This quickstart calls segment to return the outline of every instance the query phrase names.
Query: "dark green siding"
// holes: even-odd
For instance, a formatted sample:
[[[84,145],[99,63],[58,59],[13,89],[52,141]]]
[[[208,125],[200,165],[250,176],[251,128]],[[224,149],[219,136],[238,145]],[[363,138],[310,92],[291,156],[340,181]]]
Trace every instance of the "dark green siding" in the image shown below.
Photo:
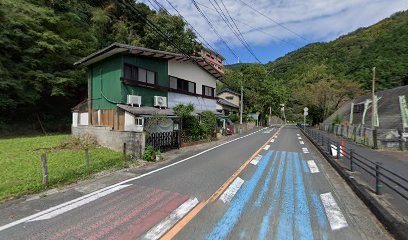
[[[156,72],[157,76],[158,84],[162,86],[169,87],[168,68],[167,60],[160,59],[156,58],[140,57],[132,55],[125,55],[123,58],[123,62],[122,67],[126,63],[130,64],[149,70]],[[122,84],[122,96],[124,97],[124,101],[126,101],[126,96],[129,94],[138,95],[142,97],[142,106],[154,106],[154,96],[162,96],[167,97],[167,92],[154,89],[128,85]]]
[[[126,103],[127,94],[130,94],[142,96],[142,106],[153,106],[154,102],[154,96],[163,96],[167,97],[167,92],[149,88],[126,85],[121,82],[121,78],[123,75],[123,67],[125,63],[127,63],[153,71],[157,72],[158,85],[168,87],[169,85],[167,60],[129,55],[117,55],[91,65],[89,69],[90,75],[90,79],[92,79],[92,84],[88,84],[88,86],[92,86],[92,106],[94,110],[103,109],[111,109],[115,108],[117,103]]]
[[[90,68],[91,73],[92,85],[92,106],[94,110],[101,109],[114,109],[117,103],[122,103],[122,98],[121,94],[122,90],[120,78],[122,75],[122,56],[114,56],[92,65]]]

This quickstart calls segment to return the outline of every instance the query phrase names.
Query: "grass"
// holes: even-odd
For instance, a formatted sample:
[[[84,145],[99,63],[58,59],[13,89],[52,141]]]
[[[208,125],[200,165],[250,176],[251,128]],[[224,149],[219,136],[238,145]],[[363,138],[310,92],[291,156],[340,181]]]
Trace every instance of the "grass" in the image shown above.
[[[0,139],[0,201],[14,197],[18,197],[29,193],[33,193],[64,184],[71,183],[90,176],[86,169],[84,146],[88,144],[65,134],[36,137],[24,137],[5,139]],[[122,154],[111,150],[89,144],[90,172],[94,173],[110,169],[126,167],[127,163],[123,161]],[[49,183],[47,187],[42,185],[41,155],[45,153],[47,157]]]

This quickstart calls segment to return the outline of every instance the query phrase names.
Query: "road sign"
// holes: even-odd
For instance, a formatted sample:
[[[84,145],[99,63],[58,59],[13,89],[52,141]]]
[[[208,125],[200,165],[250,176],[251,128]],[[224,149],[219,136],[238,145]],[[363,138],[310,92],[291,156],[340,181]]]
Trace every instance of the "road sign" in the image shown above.
[[[304,110],[304,115],[307,116],[308,114],[308,108],[306,107],[302,110]]]

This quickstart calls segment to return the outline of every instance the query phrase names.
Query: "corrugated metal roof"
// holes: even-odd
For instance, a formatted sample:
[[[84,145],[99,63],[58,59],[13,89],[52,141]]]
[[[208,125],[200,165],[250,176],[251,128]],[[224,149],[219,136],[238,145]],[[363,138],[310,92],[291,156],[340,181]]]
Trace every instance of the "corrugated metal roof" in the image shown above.
[[[235,108],[239,108],[240,107],[224,99],[220,98],[218,98],[217,101],[219,104],[224,105]]]
[[[78,65],[87,66],[94,63],[116,54],[126,52],[136,55],[148,57],[158,58],[170,60],[170,59],[174,59],[178,61],[190,61],[196,64],[212,75],[217,79],[221,80],[224,78],[224,74],[220,72],[202,57],[188,56],[181,54],[162,51],[140,47],[117,43],[114,43],[109,46],[98,51],[74,63],[74,65]]]
[[[218,94],[220,94],[224,92],[228,92],[238,96],[240,96],[240,93],[234,91],[228,88],[225,88],[221,90]]]

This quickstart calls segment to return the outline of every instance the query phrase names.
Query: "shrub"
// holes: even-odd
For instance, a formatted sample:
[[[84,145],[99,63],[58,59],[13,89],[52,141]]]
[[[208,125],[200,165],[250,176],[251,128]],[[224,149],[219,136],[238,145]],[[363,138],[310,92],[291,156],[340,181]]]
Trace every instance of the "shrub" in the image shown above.
[[[339,115],[338,113],[335,118],[334,118],[332,123],[335,124],[342,124],[342,119]]]
[[[209,138],[212,137],[213,133],[215,132],[217,123],[216,121],[216,117],[214,113],[210,111],[205,111],[201,113],[201,127],[205,136],[205,137]]]
[[[238,115],[236,114],[231,114],[230,116],[229,114],[229,118],[233,123],[237,123],[239,120],[240,119]]]
[[[145,151],[143,155],[143,159],[147,161],[154,161],[156,160],[156,156],[159,155],[160,155],[160,151],[154,149],[154,147],[150,145],[147,145],[145,149]]]

